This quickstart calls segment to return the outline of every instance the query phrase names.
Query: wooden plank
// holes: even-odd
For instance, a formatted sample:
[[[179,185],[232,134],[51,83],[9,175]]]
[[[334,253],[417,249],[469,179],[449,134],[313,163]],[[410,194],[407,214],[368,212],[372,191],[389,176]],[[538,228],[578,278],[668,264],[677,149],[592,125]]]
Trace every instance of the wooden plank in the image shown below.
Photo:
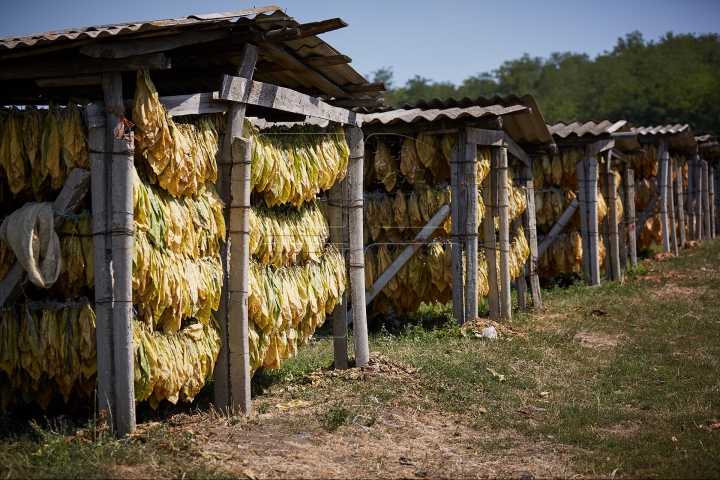
[[[357,99],[335,100],[330,100],[326,102],[329,104],[337,107],[354,108],[352,107],[373,108],[381,108],[387,106],[387,98],[374,98],[372,99]]]
[[[134,345],[132,328],[133,308],[132,302],[133,210],[134,147],[132,135],[118,135],[117,130],[123,131],[121,113],[123,108],[122,81],[121,75],[116,72],[105,73],[103,75],[104,104],[107,110],[106,141],[111,179],[110,184],[111,201],[106,206],[106,212],[110,213],[111,231],[113,286],[112,320],[115,385],[115,410],[113,416],[119,437],[123,437],[135,431],[136,425],[134,382]]]
[[[339,99],[347,99],[352,97],[341,88],[316,71],[307,66],[280,46],[273,44],[264,44],[264,56],[275,62],[296,73],[302,79],[321,90],[326,94]]]
[[[622,281],[622,276],[620,262],[620,253],[618,224],[620,220],[617,215],[617,192],[614,173],[612,169],[612,157],[613,153],[611,149],[607,154],[606,166],[607,170],[607,182],[606,182],[608,194],[608,213],[609,245],[610,249],[607,253],[610,258],[609,263],[611,271],[611,277],[613,281]]]
[[[660,198],[659,193],[656,193],[651,200],[648,206],[641,216],[639,220],[639,224],[637,226],[635,230],[635,239],[639,238],[639,236],[647,221],[654,211],[656,205]]]
[[[626,184],[625,180],[626,178],[625,171],[627,168],[627,164],[623,164],[621,172],[621,183],[618,192],[618,197],[623,204],[623,213],[622,218],[619,219],[619,233],[618,238],[620,267],[623,272],[627,267],[628,256],[627,247],[627,234],[625,209],[628,208],[625,206],[626,192]]]
[[[718,226],[717,215],[718,210],[717,206],[716,187],[717,179],[714,165],[709,165],[709,183],[710,193],[711,215],[712,222],[711,227],[711,238],[716,238],[717,230]]]
[[[677,233],[675,217],[675,198],[673,186],[673,173],[675,169],[673,166],[674,162],[673,158],[669,158],[667,164],[667,178],[666,182],[668,190],[668,206],[667,204],[668,213],[669,233],[670,247],[675,256],[679,255],[677,239]]]
[[[485,215],[483,219],[483,245],[487,263],[488,281],[488,295],[489,315],[491,320],[499,322],[501,313],[500,308],[500,297],[497,264],[497,245],[494,224],[494,219],[497,209],[497,196],[492,193],[497,190],[497,185],[498,181],[497,174],[501,147],[491,147],[491,168],[489,173],[486,177],[483,182],[482,194],[485,205]]]
[[[542,309],[542,300],[540,288],[539,277],[537,273],[537,263],[539,256],[538,251],[536,221],[536,211],[534,199],[534,184],[531,166],[519,167],[524,170],[524,184],[526,188],[526,199],[527,205],[523,220],[524,227],[530,250],[530,256],[526,265],[530,281],[531,296],[533,303],[533,307],[538,310]]]
[[[77,75],[73,76],[52,78],[43,78],[35,80],[37,85],[42,88],[51,88],[73,86],[102,85],[102,75]]]
[[[624,153],[619,150],[615,148],[612,148],[611,151],[613,156],[615,156],[621,159],[624,163],[629,163],[629,158]]]
[[[702,215],[703,225],[703,239],[710,240],[711,236],[710,232],[711,228],[711,220],[709,194],[709,183],[708,162],[704,159],[701,164],[702,186],[702,190],[701,194],[703,217]]]
[[[287,112],[300,114],[333,121],[350,125],[356,125],[358,115],[354,112],[333,106],[321,100],[300,93],[293,90],[259,82],[252,81],[250,89],[247,89],[247,81],[242,78],[225,75],[219,95],[220,99],[236,102],[243,98],[249,104],[272,108]]]
[[[301,62],[309,67],[315,68],[332,66],[351,63],[352,59],[346,55],[329,55],[331,56],[298,57]],[[265,63],[257,66],[255,74],[261,74],[278,72],[287,70],[281,65],[274,63]]]
[[[166,51],[185,46],[204,43],[230,37],[231,33],[230,29],[213,29],[209,30],[187,31],[176,34],[145,38],[124,40],[120,39],[96,42],[84,45],[80,50],[81,54],[94,58],[117,59],[146,54]]]
[[[451,150],[450,168],[451,206],[451,228],[452,284],[453,316],[461,326],[465,321],[464,278],[463,274],[462,255],[464,245],[461,241],[461,222],[457,220],[460,218],[460,200],[461,196],[460,189],[460,170],[463,166],[459,163],[461,154],[458,146]]]
[[[352,85],[343,86],[342,89],[349,93],[370,93],[380,91],[386,91],[387,89],[385,83],[381,82],[373,82],[369,83],[365,83]]]
[[[679,240],[679,248],[685,248],[686,241],[685,222],[685,212],[683,202],[684,202],[683,183],[682,166],[680,162],[678,161],[676,168],[675,186],[676,204],[676,208],[678,220],[678,228],[680,237]]]
[[[156,70],[169,69],[171,65],[171,60],[161,53],[155,53],[121,59],[91,59],[59,60],[18,65],[0,70],[0,80],[15,80],[39,78],[62,77],[77,75],[100,74],[104,72],[120,72],[142,70]]]
[[[523,266],[519,277],[515,279],[519,309],[525,313],[527,310],[527,280],[528,267],[526,262]],[[514,165],[514,177],[513,179],[514,185],[520,186],[524,186],[524,165]],[[525,212],[512,221],[512,231],[516,232],[519,227],[524,227],[525,216]]]
[[[587,191],[588,187],[587,182],[587,161],[582,161],[577,164],[576,170],[578,175],[579,193],[578,195],[581,224],[581,235],[583,247],[583,270],[584,280],[586,284],[590,284],[591,280],[589,250],[590,252],[588,221],[588,195]]]
[[[346,128],[346,139],[349,149],[349,159],[347,175],[348,193],[349,262],[350,296],[353,305],[356,306],[353,318],[355,357],[356,367],[363,367],[369,363],[369,349],[367,323],[367,314],[364,302],[366,296],[364,265],[364,247],[363,243],[364,223],[363,215],[364,209],[364,172],[363,168],[364,158],[364,138],[361,130],[356,127]]]
[[[695,229],[693,201],[695,193],[694,194],[695,187],[694,163],[694,159],[697,154],[697,148],[694,153],[689,157],[687,158],[688,176],[687,199],[687,212],[688,234],[688,239],[690,240],[695,239],[694,229]],[[684,242],[682,246],[686,246]],[[685,203],[681,203],[682,206]]]
[[[242,335],[247,332],[238,332],[237,326],[229,326],[241,314],[240,310],[247,309],[247,303],[232,302],[229,287],[231,275],[233,284],[237,283],[240,272],[229,263],[228,242],[222,242],[220,253],[223,265],[224,279],[219,306],[216,316],[224,340],[221,347],[213,374],[214,382],[215,407],[226,414],[240,409],[243,413],[250,413],[251,403],[247,387],[249,367],[243,354],[242,337],[230,338],[230,333]],[[217,193],[226,205],[224,215],[228,225],[232,198],[231,184],[234,175],[245,175],[245,168],[233,169],[232,143],[234,138],[242,137],[242,131],[247,105],[244,101],[245,97],[241,97],[230,107],[225,136],[222,143],[221,161],[218,166],[218,181],[216,185]],[[251,79],[258,56],[258,47],[248,43],[244,45],[236,75],[240,78]],[[232,300],[238,297],[234,294]],[[228,347],[234,343],[234,348]]]
[[[94,103],[85,107],[85,115],[89,132],[89,143],[91,170],[91,198],[93,221],[93,242],[97,361],[98,368],[97,407],[99,412],[104,412],[106,425],[112,426],[115,404],[115,391],[112,308],[113,290],[113,273],[111,267],[111,248],[109,231],[111,231],[109,201],[111,176],[108,172],[105,150],[107,150],[105,105]]]
[[[468,128],[468,138],[470,142],[480,145],[499,146],[504,146],[513,155],[525,163],[525,165],[530,165],[530,157],[504,132],[500,130],[487,130],[472,128]]]
[[[310,36],[313,36],[343,28],[349,25],[340,18],[331,19],[315,22],[300,25],[298,28],[300,29],[302,38],[306,38]]]
[[[397,258],[393,262],[380,276],[374,283],[372,292],[365,292],[365,305],[369,305],[388,283],[416,252],[425,246],[428,239],[432,234],[442,223],[451,212],[451,206],[445,205],[438,210],[438,211],[415,237]]]
[[[597,193],[598,189],[597,182],[597,175],[598,161],[592,157],[587,160],[588,168],[588,174],[586,180],[587,184],[588,206],[588,225],[589,247],[589,255],[591,272],[591,286],[600,286],[599,244],[598,219],[598,214]]]
[[[478,317],[478,253],[479,249],[478,236],[478,210],[477,157],[477,144],[467,142],[465,129],[461,129],[458,134],[460,158],[465,169],[466,195],[466,209],[464,217],[465,226],[466,260],[465,309],[465,321]]]
[[[570,204],[547,235],[543,239],[538,246],[538,257],[543,255],[566,226],[572,217],[576,212],[580,206],[580,201],[576,198]]]
[[[626,221],[628,252],[631,267],[633,268],[637,267],[637,251],[635,231],[636,226],[635,221],[635,203],[634,180],[634,172],[632,169],[626,168],[625,173],[626,177],[625,181],[626,185],[626,195],[624,205],[624,210]]]
[[[704,228],[702,217],[703,204],[702,203],[702,150],[700,150],[699,156],[696,156],[694,161],[695,167],[694,183],[695,187],[695,211],[694,215],[695,219],[695,238],[699,241],[703,238]]]
[[[611,149],[615,146],[615,139],[605,139],[599,141],[588,144],[586,148],[586,155],[589,156],[595,155],[604,151]]]
[[[668,192],[667,184],[668,174],[668,162],[667,139],[661,139],[658,146],[658,173],[657,178],[658,188],[660,195],[660,213],[662,229],[662,244],[664,252],[670,252],[667,209],[668,200],[667,196]]]
[[[347,304],[347,287],[343,294],[342,303],[335,306],[332,313],[333,325],[333,335],[334,369],[348,369],[348,356],[347,329],[348,325]],[[344,241],[343,234],[345,225],[343,221],[343,204],[342,185],[340,182],[336,182],[329,190],[327,208],[330,239],[330,243],[337,246],[340,251],[344,255],[346,263],[349,263],[346,252],[347,246]]]
[[[508,320],[512,319],[511,298],[510,257],[509,214],[508,160],[507,155],[507,149],[500,147],[497,167],[498,173],[498,200],[499,232],[498,237],[499,243],[500,265],[500,310],[501,318]]]
[[[89,190],[90,182],[90,171],[78,168],[74,168],[69,176],[63,188],[53,204],[53,208],[55,215],[55,230],[59,231],[63,224],[65,219],[62,214],[74,212]],[[22,296],[21,282],[24,271],[20,263],[16,261],[6,276],[0,283],[0,306],[18,301]]]

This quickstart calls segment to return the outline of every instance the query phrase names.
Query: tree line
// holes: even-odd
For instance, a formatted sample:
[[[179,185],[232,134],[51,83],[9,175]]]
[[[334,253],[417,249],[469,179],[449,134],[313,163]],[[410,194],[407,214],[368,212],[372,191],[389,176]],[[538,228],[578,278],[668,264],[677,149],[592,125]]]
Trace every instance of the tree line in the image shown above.
[[[384,81],[389,88],[385,95],[389,104],[398,107],[406,103],[414,104],[418,99],[470,97],[533,93],[546,121],[551,123],[596,120],[623,117],[634,126],[653,126],[664,124],[689,123],[695,134],[712,131],[720,135],[720,34],[666,34],[657,41],[646,41],[640,32],[635,31],[619,39],[616,46],[593,59],[586,54],[568,52],[551,54],[548,58],[532,57],[526,54],[518,59],[507,61],[495,70],[470,76],[459,85],[448,82],[438,82],[419,76],[409,79],[404,86],[394,86],[392,67],[379,68],[370,75],[373,81]]]

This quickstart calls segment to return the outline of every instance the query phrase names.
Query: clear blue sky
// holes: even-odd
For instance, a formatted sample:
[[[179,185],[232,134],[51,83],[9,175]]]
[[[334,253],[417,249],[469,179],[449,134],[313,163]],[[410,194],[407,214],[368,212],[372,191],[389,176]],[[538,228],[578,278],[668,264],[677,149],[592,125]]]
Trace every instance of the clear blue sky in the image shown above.
[[[620,37],[634,30],[640,30],[646,39],[655,39],[669,31],[677,33],[699,33],[720,32],[720,0],[606,0],[602,1],[536,0],[446,0],[442,1],[412,0],[277,0],[276,4],[301,23],[339,17],[351,25],[341,30],[324,34],[323,38],[341,52],[352,57],[354,68],[364,75],[382,66],[393,66],[396,83],[402,84],[416,74],[438,81],[458,82],[475,73],[493,70],[507,60],[518,58],[524,53],[544,57],[555,51],[569,51],[587,53],[592,57],[612,48]],[[0,0],[0,37],[101,24],[183,17],[193,14],[221,12],[271,4],[262,1],[214,0]]]

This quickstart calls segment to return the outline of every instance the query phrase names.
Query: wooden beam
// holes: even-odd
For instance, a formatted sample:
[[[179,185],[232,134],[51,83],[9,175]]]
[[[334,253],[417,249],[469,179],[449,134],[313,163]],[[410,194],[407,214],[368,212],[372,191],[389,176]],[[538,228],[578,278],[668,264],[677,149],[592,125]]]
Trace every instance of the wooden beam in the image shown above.
[[[373,83],[366,83],[351,85],[346,85],[342,86],[343,90],[349,93],[370,93],[383,92],[387,90],[386,85],[382,82],[377,82]],[[309,88],[298,88],[297,91],[312,96],[320,96],[325,95],[325,92],[316,87]]]
[[[340,18],[335,18],[322,21],[303,24],[298,27],[301,32],[301,37],[305,38],[311,36],[317,35],[342,28],[346,27],[349,25]]]
[[[368,99],[359,99],[337,100],[330,100],[326,102],[329,104],[337,107],[354,108],[352,107],[375,108],[382,108],[387,106],[387,100],[381,97],[380,98]]]
[[[570,204],[550,231],[543,239],[537,247],[538,258],[544,254],[567,224],[578,209],[580,205],[580,203],[576,197]]]
[[[155,53],[120,59],[93,59],[59,60],[4,67],[0,72],[0,80],[14,80],[55,77],[63,77],[75,75],[100,74],[106,72],[118,72],[142,70],[154,70],[169,69],[171,65],[171,60],[161,53]]]
[[[587,144],[586,149],[586,155],[591,156],[613,148],[615,145],[615,139],[605,139],[599,141]]]
[[[303,63],[280,46],[273,44],[264,44],[264,56],[281,65],[291,71],[296,72],[298,76],[327,94],[339,99],[347,99],[352,97],[341,88],[316,71],[309,67]]]
[[[176,50],[172,54],[184,55],[219,56],[239,56],[242,48],[244,44],[249,43],[255,45],[295,40],[301,37],[301,33],[298,27],[284,27],[279,29],[264,31],[258,31],[246,34],[233,36],[229,38],[216,41],[200,46],[191,46]]]
[[[309,67],[317,68],[351,63],[352,59],[346,55],[333,55],[331,56],[303,57],[299,58],[300,61]],[[256,69],[255,74],[273,73],[283,71],[287,69],[281,65],[274,63],[266,63],[259,65]]]
[[[465,321],[465,315],[464,266],[462,260],[465,243],[462,239],[465,233],[465,222],[458,221],[465,213],[467,196],[460,190],[465,178],[465,171],[461,162],[460,142],[458,137],[458,146],[451,150],[450,166],[451,208],[451,223],[451,252],[453,316],[461,326]],[[459,129],[453,133],[459,135]]]
[[[472,128],[468,128],[468,141],[479,145],[502,146],[506,148],[513,155],[522,161],[526,165],[530,165],[531,161],[529,156],[504,132],[499,130],[485,130]]]
[[[634,132],[629,131],[631,132],[616,132],[611,134],[611,138],[614,139],[631,139],[636,138],[637,134]]]
[[[629,158],[624,153],[617,149],[613,147],[611,150],[613,156],[620,158],[623,162],[628,163],[629,163]]]
[[[246,98],[248,104],[277,109],[282,111],[325,119],[355,126],[357,122],[357,113],[333,106],[318,99],[304,95],[293,90],[259,82],[251,81],[249,93],[245,91],[249,81],[243,78],[224,75],[221,90],[219,95],[220,99],[236,102]]]
[[[646,222],[655,209],[655,206],[658,201],[660,197],[659,191],[656,193],[651,200],[646,209],[641,216],[635,230],[635,238],[637,239],[645,225]]]
[[[53,208],[55,215],[55,221],[54,226],[56,231],[59,231],[63,224],[65,219],[62,215],[66,213],[72,213],[77,208],[89,189],[90,183],[90,171],[78,168],[75,168],[70,174],[62,190],[53,204]],[[6,276],[0,283],[0,305],[16,302],[22,295],[21,281],[24,271],[20,263],[17,260]]]
[[[210,30],[189,31],[171,35],[138,39],[104,41],[87,44],[80,48],[80,53],[93,58],[105,58],[112,59],[125,58],[133,56],[166,51],[185,46],[199,44],[226,38],[231,35],[230,29],[214,29]]]
[[[102,85],[102,75],[98,74],[99,75],[81,75],[64,77],[50,78],[42,78],[35,81],[37,85],[42,88],[71,87],[77,86],[98,85]]]

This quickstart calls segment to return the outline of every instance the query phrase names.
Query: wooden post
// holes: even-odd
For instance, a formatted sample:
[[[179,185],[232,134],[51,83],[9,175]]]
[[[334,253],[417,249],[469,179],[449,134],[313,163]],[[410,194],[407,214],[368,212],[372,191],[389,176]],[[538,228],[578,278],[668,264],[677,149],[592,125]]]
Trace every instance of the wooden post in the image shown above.
[[[496,321],[500,320],[500,303],[497,264],[497,247],[494,224],[494,218],[497,208],[493,201],[493,197],[492,193],[496,188],[498,182],[497,175],[497,168],[500,147],[491,147],[491,168],[489,173],[484,180],[482,190],[483,198],[485,205],[485,215],[483,219],[483,232],[484,238],[483,245],[487,263],[489,316],[491,320]]]
[[[361,367],[367,365],[369,361],[369,352],[367,322],[365,303],[364,253],[363,236],[363,210],[364,206],[363,185],[364,140],[362,131],[358,127],[346,126],[346,137],[350,152],[347,175],[348,189],[349,227],[349,262],[351,298],[354,309],[353,319],[355,355],[356,366]]]
[[[345,258],[346,263],[348,262],[346,246],[344,243],[343,203],[342,184],[337,181],[330,189],[328,193],[328,213],[330,240],[331,243],[337,246]],[[332,313],[333,327],[334,365],[336,369],[348,369],[347,320],[347,292],[344,292],[342,304],[337,305]]]
[[[678,228],[680,237],[679,242],[679,247],[684,248],[686,243],[685,222],[684,197],[682,167],[681,162],[678,161],[676,167],[675,189],[676,201],[676,208],[678,220]]]
[[[620,281],[621,279],[618,226],[619,220],[617,216],[617,193],[614,173],[612,169],[612,151],[610,150],[607,155],[607,187],[608,210],[609,246],[609,250],[606,255],[610,257],[609,265],[611,270],[611,279],[614,281]]]
[[[518,301],[518,305],[521,311],[526,312],[527,310],[527,283],[526,279],[528,271],[528,265],[526,261],[521,272],[519,277],[516,278],[516,285]],[[523,185],[524,169],[520,162],[516,162],[516,168],[514,170],[514,185]],[[517,231],[518,227],[524,226],[526,212],[523,212],[523,214],[514,220],[512,226],[513,232]]]
[[[625,172],[626,194],[624,206],[625,221],[626,227],[626,232],[628,243],[628,251],[631,267],[633,268],[637,267],[637,252],[635,231],[636,227],[635,220],[635,204],[634,181],[634,170],[626,168]]]
[[[666,182],[668,190],[668,217],[670,241],[670,247],[676,257],[679,254],[677,240],[677,236],[675,218],[675,199],[673,185],[673,173],[675,170],[673,166],[673,159],[669,157],[667,164],[667,178]]]
[[[467,198],[464,190],[461,190],[461,186],[465,179],[465,172],[461,160],[462,156],[460,147],[463,143],[458,143],[458,147],[452,149],[451,154],[451,217],[452,267],[453,276],[452,281],[453,315],[461,326],[465,321],[465,302],[463,258],[463,251],[465,242],[461,241],[465,233],[465,223],[460,220],[465,211]]]
[[[668,202],[668,190],[667,186],[668,172],[668,161],[667,140],[663,138],[659,140],[658,173],[657,177],[658,187],[660,194],[660,213],[662,228],[662,244],[664,253],[670,251],[667,208]]]
[[[702,200],[702,157],[696,154],[694,157],[695,171],[694,179],[695,191],[695,232],[696,240],[700,241],[703,237],[703,228],[702,211],[703,207]]]
[[[467,142],[467,137],[465,129],[458,129],[459,148],[465,172],[467,198],[466,203],[465,223],[466,263],[465,308],[465,321],[478,317],[478,226],[477,222],[478,198],[477,169],[477,144]]]
[[[577,198],[575,198],[563,213],[556,223],[551,229],[549,233],[545,236],[539,245],[538,250],[538,255],[541,256],[544,254],[564,228],[578,209],[580,204]]]
[[[693,204],[695,184],[694,173],[694,158],[696,154],[695,152],[687,158],[688,173],[687,200],[687,211],[688,233],[688,240],[692,240],[695,239],[695,235],[694,208]]]
[[[105,153],[107,149],[106,125],[106,117],[103,106],[99,104],[91,104],[86,107],[86,116],[89,132],[89,142],[91,169],[91,199],[93,222],[93,236],[94,275],[97,355],[98,369],[98,411],[105,411],[107,421],[111,422],[115,414],[115,384],[112,321],[113,277],[111,269],[111,245],[109,231],[109,216],[106,211],[110,189],[109,178],[109,171],[106,167]]]
[[[598,163],[597,159],[590,157],[588,160],[587,191],[588,199],[588,228],[591,275],[591,285],[595,286],[600,285],[599,245],[598,218],[598,214],[597,193],[598,189],[597,182],[597,173]]]
[[[228,242],[229,258],[233,260],[228,277],[228,299],[227,344],[229,364],[229,381],[231,396],[231,405],[245,414],[251,413],[251,377],[249,335],[249,320],[248,301],[250,292],[249,283],[250,257],[250,226],[249,222],[251,186],[250,182],[252,154],[252,140],[235,136],[231,145],[232,167],[230,186],[231,197],[229,207]]]
[[[535,206],[534,199],[534,184],[532,174],[532,170],[530,165],[520,165],[520,169],[523,169],[524,184],[526,188],[526,200],[527,204],[523,219],[525,233],[527,237],[530,250],[530,256],[526,265],[530,281],[531,295],[534,309],[542,310],[542,299],[540,289],[539,277],[537,273],[537,261],[539,257],[538,252]]]
[[[619,258],[621,271],[627,268],[628,253],[627,250],[627,231],[626,227],[627,225],[625,212],[627,208],[625,203],[626,197],[626,176],[627,164],[623,163],[622,170],[620,173],[621,181],[618,191],[618,195],[623,204],[623,216],[619,220],[620,223],[619,228],[618,242],[619,246]]]
[[[246,368],[243,364],[242,336],[232,338],[229,333],[238,334],[237,326],[230,327],[230,323],[239,321],[237,317],[241,309],[247,316],[247,301],[240,305],[230,305],[230,285],[237,285],[241,273],[238,269],[233,269],[227,258],[232,248],[229,244],[231,239],[229,234],[227,240],[221,244],[221,255],[224,277],[217,317],[222,334],[223,341],[213,374],[214,386],[215,408],[226,414],[238,410],[248,413],[244,409],[249,407],[250,401],[242,395],[249,395],[249,391],[233,390],[233,386],[241,389],[245,382],[243,376]],[[233,180],[241,182],[246,180],[240,176],[245,172],[243,166],[233,169],[233,139],[242,137],[242,132],[247,104],[242,102],[231,102],[220,162],[218,166],[218,180],[216,185],[217,193],[226,205],[224,214],[228,225],[231,216],[232,188]],[[257,46],[246,43],[242,49],[236,75],[251,80],[259,50]],[[246,290],[244,284],[240,290]],[[231,343],[236,344],[230,348]]]
[[[508,320],[512,318],[511,301],[510,256],[509,227],[509,202],[508,179],[508,168],[507,149],[504,147],[499,148],[498,165],[498,194],[499,198],[498,207],[499,225],[500,283],[500,309],[501,317]]]
[[[119,437],[124,437],[136,429],[134,383],[134,351],[132,329],[132,270],[133,248],[133,209],[134,147],[132,134],[125,134],[123,97],[122,92],[122,79],[119,73],[104,73],[102,82],[105,104],[107,111],[106,129],[107,159],[111,172],[110,192],[113,198],[109,204],[111,211],[111,231],[113,286],[112,322],[115,377],[115,406],[114,419]]]
[[[709,240],[711,237],[710,228],[711,230],[711,213],[710,208],[709,185],[708,163],[706,160],[702,160],[701,167],[701,173],[702,177],[701,184],[701,190],[702,210],[703,214],[702,218],[703,222],[703,239]]]
[[[715,193],[716,189],[716,178],[714,164],[709,166],[709,179],[710,199],[711,213],[710,211],[711,221],[711,238],[715,239],[718,225],[717,218],[717,201]]]
[[[584,280],[587,285],[591,284],[592,278],[591,273],[589,233],[588,214],[588,202],[587,161],[582,161],[577,164],[578,183],[579,191],[578,195],[581,223],[581,236],[583,248],[583,266]]]

